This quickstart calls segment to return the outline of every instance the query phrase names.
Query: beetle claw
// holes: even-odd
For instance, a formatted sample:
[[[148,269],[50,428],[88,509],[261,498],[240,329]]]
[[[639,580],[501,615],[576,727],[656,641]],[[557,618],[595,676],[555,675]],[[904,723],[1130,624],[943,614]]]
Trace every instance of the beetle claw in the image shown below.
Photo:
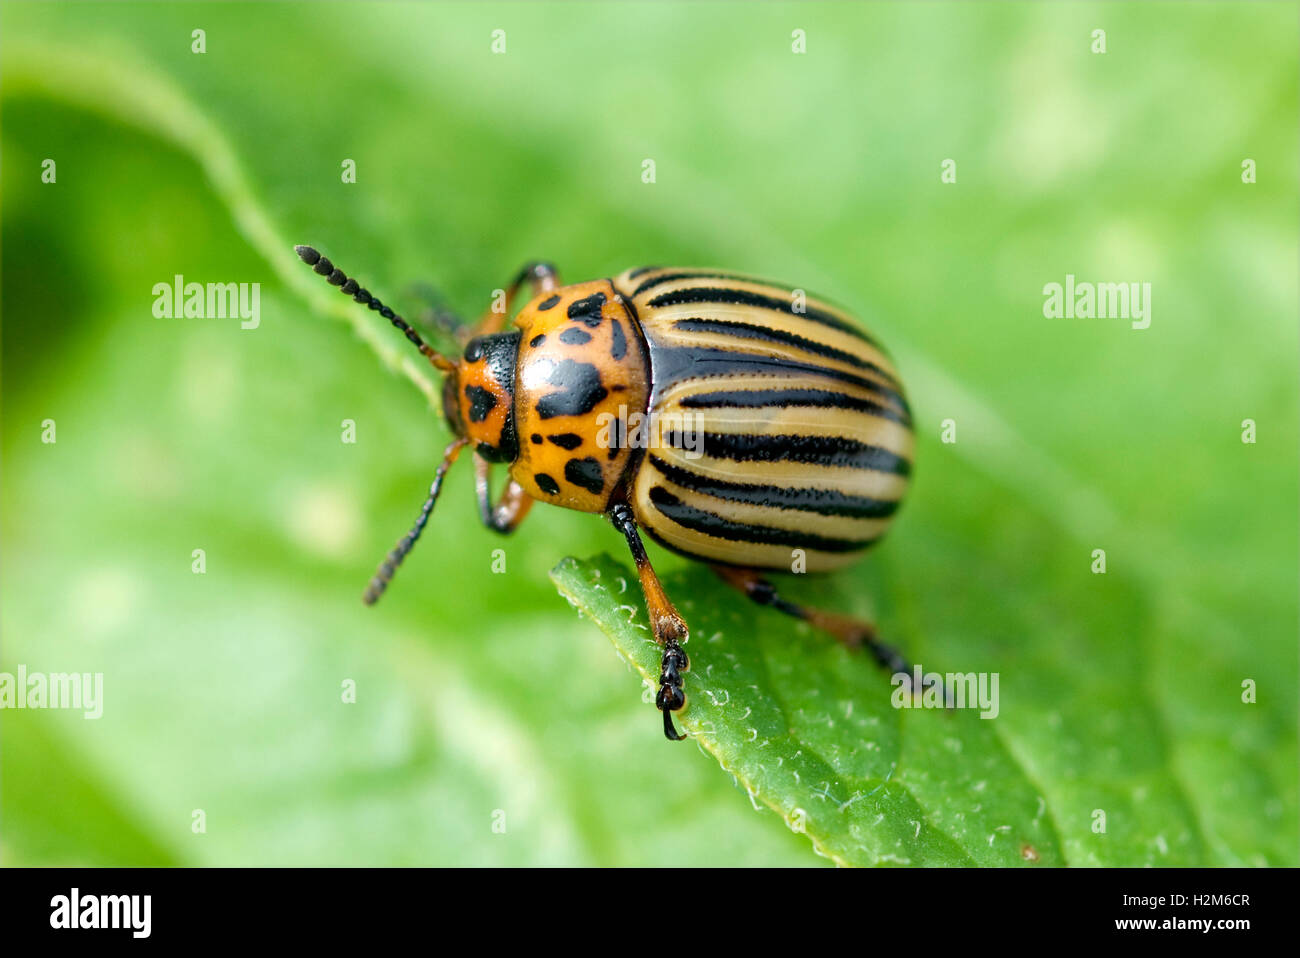
[[[671,718],[672,712],[682,709],[685,705],[686,699],[682,688],[683,680],[681,672],[689,667],[689,661],[685,653],[675,640],[670,639],[665,646],[661,667],[660,684],[655,703],[663,714],[665,736],[672,741],[679,741],[685,739],[687,735],[678,733]]]
[[[669,741],[680,741],[687,738],[686,734],[677,732],[672,719],[672,714],[671,710],[663,709],[664,734]]]

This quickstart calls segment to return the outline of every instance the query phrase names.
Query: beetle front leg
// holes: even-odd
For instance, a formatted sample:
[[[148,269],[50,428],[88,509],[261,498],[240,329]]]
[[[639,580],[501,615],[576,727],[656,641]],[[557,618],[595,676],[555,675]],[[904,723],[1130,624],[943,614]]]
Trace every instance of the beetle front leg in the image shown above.
[[[470,338],[472,328],[468,321],[449,306],[440,290],[428,282],[413,283],[410,289],[411,296],[424,304],[423,308],[417,315],[420,323],[426,327],[433,327],[455,340],[463,348]]]
[[[625,537],[635,562],[642,590],[644,594],[654,636],[663,648],[659,686],[655,703],[663,714],[664,734],[669,740],[680,741],[687,736],[678,734],[670,715],[686,706],[686,698],[683,688],[684,674],[689,668],[689,659],[682,645],[690,637],[686,624],[665,593],[651,565],[638,532],[635,516],[627,504],[613,506],[608,515],[612,523]]]

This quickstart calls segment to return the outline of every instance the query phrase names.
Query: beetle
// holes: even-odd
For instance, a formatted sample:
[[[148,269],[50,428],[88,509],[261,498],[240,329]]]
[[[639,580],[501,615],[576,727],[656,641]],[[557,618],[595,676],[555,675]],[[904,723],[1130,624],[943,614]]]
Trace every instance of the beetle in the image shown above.
[[[656,700],[667,739],[680,740],[671,715],[684,707],[688,628],[652,569],[640,532],[671,551],[711,565],[722,580],[755,601],[802,620],[873,656],[880,665],[910,682],[910,667],[897,650],[879,639],[873,624],[786,600],[764,574],[767,570],[824,572],[846,565],[883,537],[909,486],[914,450],[911,413],[899,375],[883,347],[843,310],[788,287],[717,270],[652,267],[630,269],[615,277],[564,286],[552,264],[529,262],[504,291],[504,300],[472,328],[443,309],[434,316],[451,329],[464,353],[456,360],[435,351],[405,320],[310,246],[296,246],[298,256],[331,284],[392,323],[443,375],[443,413],[453,434],[414,525],[379,566],[362,598],[375,603],[424,529],[450,467],[467,446],[473,446],[478,506],[483,524],[504,535],[516,529],[536,500],[605,516],[623,536],[635,562],[654,637],[663,650]],[[495,503],[491,502],[491,468],[505,464],[510,479]],[[502,329],[525,285],[530,295],[509,331]]]

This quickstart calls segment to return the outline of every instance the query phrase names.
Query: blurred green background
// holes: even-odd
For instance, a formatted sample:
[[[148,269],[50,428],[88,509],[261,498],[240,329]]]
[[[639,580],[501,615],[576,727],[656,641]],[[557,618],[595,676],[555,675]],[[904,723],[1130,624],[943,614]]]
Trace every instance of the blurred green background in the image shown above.
[[[406,346],[295,263],[292,243],[312,242],[402,313],[418,312],[412,284],[433,282],[460,311],[474,315],[526,259],[550,258],[575,282],[646,263],[717,265],[788,281],[850,305],[894,352],[910,390],[919,432],[917,484],[888,542],[861,566],[814,588],[842,610],[879,611],[894,640],[932,662],[1002,670],[1008,695],[996,734],[1051,806],[1070,862],[1296,864],[1297,552],[1297,7],[1289,4],[543,4],[3,4],[3,564],[0,669],[104,672],[104,718],[31,710],[0,715],[0,860],[7,864],[825,864],[698,748],[663,743],[636,679],[591,622],[577,618],[546,576],[562,555],[624,554],[615,533],[596,517],[539,508],[511,540],[478,526],[469,468],[454,471],[427,535],[377,609],[358,600],[375,564],[414,518],[447,433],[407,374]],[[1065,278],[1153,283],[1152,324],[1042,317],[1042,286]],[[261,322],[153,318],[151,288],[177,274],[198,282],[261,282]],[[1096,795],[1132,814],[1127,842],[1083,851]],[[1107,575],[1090,573],[1094,548],[1107,549]],[[57,160],[57,183],[41,183],[42,159]],[[1241,183],[1243,159],[1257,161],[1258,183]],[[1241,704],[1243,680],[1258,682],[1258,702]],[[952,418],[959,441],[940,443],[940,422]],[[41,443],[43,420],[57,421],[57,444]],[[1245,418],[1257,421],[1258,443],[1240,441]],[[490,572],[496,548],[506,549],[508,573]],[[343,160],[356,160],[356,184],[340,182]],[[1093,30],[1106,30],[1107,53],[1091,53]],[[807,54],[791,53],[794,29],[806,31]],[[945,158],[957,162],[956,184],[939,179]],[[1140,743],[1131,764],[1110,749]]]

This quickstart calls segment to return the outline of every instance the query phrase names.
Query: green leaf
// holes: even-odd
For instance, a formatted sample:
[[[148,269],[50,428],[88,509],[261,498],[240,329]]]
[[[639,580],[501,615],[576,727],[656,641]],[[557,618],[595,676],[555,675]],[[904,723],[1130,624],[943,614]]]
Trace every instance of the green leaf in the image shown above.
[[[1296,181],[1297,53],[1292,9],[1275,5],[1119,6],[1108,13],[1109,54],[1088,53],[1089,16],[1071,6],[760,4],[739,18],[732,4],[443,4],[421,6],[273,4],[6,4],[3,37],[3,293],[0,667],[105,672],[105,718],[38,712],[4,715],[0,776],[6,864],[820,864],[809,843],[842,862],[1025,863],[1088,865],[1297,864],[1297,578]],[[551,258],[575,281],[650,262],[717,265],[793,282],[849,304],[897,356],[919,425],[916,483],[889,540],[862,564],[824,581],[792,579],[794,597],[867,618],[927,669],[1000,673],[999,718],[892,710],[885,677],[823,636],[739,600],[703,571],[654,555],[694,630],[687,728],[724,763],[663,741],[639,683],[555,595],[545,576],[561,555],[596,555],[620,542],[599,518],[538,508],[512,540],[493,538],[476,523],[469,473],[453,473],[433,524],[379,609],[361,609],[357,592],[416,511],[447,433],[431,412],[438,386],[400,336],[320,282],[291,253],[303,241],[317,244],[391,304],[418,311],[411,283],[430,281],[471,316],[525,260]],[[1069,273],[1095,280],[1154,282],[1152,327],[1044,320],[1040,290]],[[560,568],[559,581],[645,673],[658,656],[627,618],[643,614],[628,573],[603,561]],[[262,283],[262,327],[152,317],[150,288],[175,276]],[[807,56],[788,52],[793,19],[809,36]],[[39,182],[43,159],[58,159],[58,185]],[[43,419],[58,420],[58,445],[38,441]],[[1258,160],[1259,183],[1240,182],[1243,157]],[[194,27],[208,30],[208,53],[189,52]],[[208,550],[207,574],[189,572],[193,548]],[[958,160],[958,183],[939,181],[943,158]],[[489,52],[496,28],[508,30],[509,54]],[[340,182],[342,159],[357,160],[357,183]],[[339,442],[341,420],[357,423],[357,444]],[[798,740],[798,761],[763,759]],[[1258,423],[1258,443],[1240,442],[1244,418]],[[643,159],[656,159],[658,182],[641,182]],[[780,827],[799,808],[805,832]]]
[[[791,830],[807,835],[816,851],[841,864],[991,865],[1195,862],[1206,856],[1201,827],[1164,749],[1149,709],[1123,701],[1128,678],[1115,672],[1110,683],[1090,682],[1057,704],[1065,708],[1028,716],[1046,689],[1063,687],[1048,667],[1000,701],[1007,714],[983,720],[973,712],[893,708],[890,685],[863,655],[849,652],[811,628],[737,598],[704,572],[672,575],[665,583],[692,627],[689,705],[678,717],[694,739],[738,780],[755,804],[774,809]],[[552,580],[573,605],[596,623],[641,675],[649,702],[657,679],[661,651],[651,637],[634,573],[606,556],[586,562],[567,559],[552,571]],[[1263,803],[1268,787],[1255,778],[1233,786]],[[1278,825],[1281,807],[1275,805],[1271,816]]]
[[[1061,864],[1064,856],[1044,800],[997,737],[994,726],[971,713],[897,709],[891,706],[891,685],[870,660],[773,611],[755,608],[703,571],[670,577],[666,585],[691,625],[688,708],[677,715],[693,739],[742,785],[754,803],[775,810],[791,830],[807,835],[816,851],[842,865],[976,865]],[[606,556],[585,563],[567,558],[551,574],[562,594],[607,632],[619,652],[639,671],[650,695],[656,686],[661,652],[651,635],[634,574]]]

